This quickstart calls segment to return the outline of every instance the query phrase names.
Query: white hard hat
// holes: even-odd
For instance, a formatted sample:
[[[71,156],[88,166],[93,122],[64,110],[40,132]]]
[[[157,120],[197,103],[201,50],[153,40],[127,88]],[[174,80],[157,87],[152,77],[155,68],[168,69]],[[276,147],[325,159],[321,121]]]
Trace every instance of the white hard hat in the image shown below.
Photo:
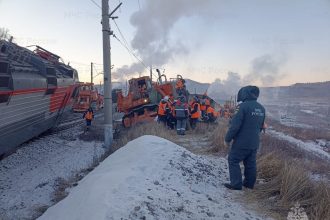
[[[170,100],[169,99],[169,96],[165,96],[164,99],[166,101]]]

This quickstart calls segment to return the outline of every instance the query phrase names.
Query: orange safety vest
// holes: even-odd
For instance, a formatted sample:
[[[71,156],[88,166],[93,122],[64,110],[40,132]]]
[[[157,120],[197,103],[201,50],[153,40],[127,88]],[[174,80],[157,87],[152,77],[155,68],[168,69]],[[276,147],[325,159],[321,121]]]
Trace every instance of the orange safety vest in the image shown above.
[[[213,116],[215,116],[215,111],[211,106],[207,108],[207,114],[212,113]]]
[[[165,111],[167,103],[162,103],[161,101],[158,108],[158,114],[161,115],[165,115]]]
[[[203,111],[207,110],[206,109],[206,105],[201,104],[200,106],[200,110]]]
[[[201,115],[200,110],[200,104],[199,103],[193,103],[191,108],[194,109],[194,106],[197,104],[198,108],[196,109],[198,109],[195,113],[191,114],[191,118],[200,118]]]
[[[93,113],[88,111],[85,116],[85,119],[90,120],[92,120],[93,116]]]
[[[210,106],[210,107],[207,108],[207,114],[212,113],[214,117],[219,117],[220,116],[220,112],[215,111],[215,109],[214,108]]]

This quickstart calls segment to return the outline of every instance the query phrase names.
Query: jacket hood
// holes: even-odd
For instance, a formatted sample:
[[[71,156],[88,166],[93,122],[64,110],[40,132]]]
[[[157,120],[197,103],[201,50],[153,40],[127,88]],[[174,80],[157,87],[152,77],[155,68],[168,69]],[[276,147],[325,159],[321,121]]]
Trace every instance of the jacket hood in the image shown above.
[[[256,86],[245,86],[240,89],[237,96],[237,101],[243,101],[241,102],[252,100],[257,100],[260,92],[258,87]]]

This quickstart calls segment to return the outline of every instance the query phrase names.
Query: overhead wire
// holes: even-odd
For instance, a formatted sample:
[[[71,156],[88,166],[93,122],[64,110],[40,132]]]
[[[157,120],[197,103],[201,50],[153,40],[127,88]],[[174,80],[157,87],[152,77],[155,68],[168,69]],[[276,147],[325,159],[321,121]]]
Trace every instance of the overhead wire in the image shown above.
[[[113,18],[113,20],[118,31],[120,35],[124,42],[124,43],[115,35],[113,33],[113,37],[118,40],[119,43],[128,51],[130,55],[136,58],[145,68],[148,72],[150,70],[148,66],[144,63],[142,59],[137,56],[132,50],[132,49],[129,48],[129,44],[126,39],[115,20]],[[94,0],[90,0],[94,5],[101,9],[102,9],[100,5],[96,2]],[[79,65],[83,65],[87,66],[90,64],[84,64],[76,62],[73,62],[79,64]],[[138,0],[138,4],[141,11],[141,8],[140,1]],[[96,76],[100,75],[103,72],[99,72]],[[96,69],[95,65],[92,66],[95,68],[96,72],[98,72]],[[98,65],[102,65],[104,64],[100,64],[92,63]],[[157,76],[153,74],[156,78]],[[120,2],[120,0],[117,1]]]
[[[118,41],[122,46],[126,48],[126,49],[129,53],[129,54],[133,56],[144,66],[147,71],[150,71],[150,67],[145,64],[142,59],[137,56],[132,50],[132,49],[129,48],[129,45],[125,37],[121,31],[118,25],[115,21],[114,18],[113,20],[118,31],[121,37],[125,43],[124,43],[115,35],[113,35],[114,38],[118,40]],[[153,75],[157,78],[157,77],[154,73]]]
[[[100,5],[93,0],[90,0],[91,2],[99,8],[102,9]]]
[[[148,66],[138,57],[121,41],[120,40],[116,35],[113,35],[114,38],[117,39],[117,40],[122,46],[126,48],[126,50],[138,60],[147,70],[149,70]]]
[[[127,47],[129,47],[129,44],[121,31],[118,25],[114,19],[113,20],[118,31],[123,40]]]
[[[129,47],[131,52],[132,50],[129,46],[129,44],[125,37],[124,36],[115,20],[114,18],[113,20],[118,31],[125,44],[128,49]],[[130,52],[130,55],[133,62],[133,58],[134,59],[132,54]]]

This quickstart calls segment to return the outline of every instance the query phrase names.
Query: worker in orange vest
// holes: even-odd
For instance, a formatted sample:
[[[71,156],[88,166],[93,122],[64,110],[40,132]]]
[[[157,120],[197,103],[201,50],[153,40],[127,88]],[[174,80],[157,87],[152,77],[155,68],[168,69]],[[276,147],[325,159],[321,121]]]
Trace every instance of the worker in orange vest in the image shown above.
[[[190,107],[190,124],[192,129],[195,129],[197,125],[197,123],[199,119],[201,116],[200,107],[199,98],[196,96],[194,96],[193,99],[193,101]]]
[[[206,112],[207,118],[207,122],[211,122],[209,123],[215,122],[218,116],[217,112],[215,110],[212,106],[207,106],[207,110]]]
[[[168,102],[168,105],[166,109],[167,121],[167,125],[169,129],[174,129],[176,125],[175,110],[176,100],[171,100],[171,97]]]
[[[83,118],[84,119],[86,120],[86,131],[88,131],[91,125],[92,121],[94,117],[93,109],[90,107],[85,113],[84,111]]]
[[[158,106],[158,122],[160,123],[164,123],[162,124],[166,125],[167,119],[167,115],[168,103],[169,97],[167,96],[165,96],[160,102]]]

